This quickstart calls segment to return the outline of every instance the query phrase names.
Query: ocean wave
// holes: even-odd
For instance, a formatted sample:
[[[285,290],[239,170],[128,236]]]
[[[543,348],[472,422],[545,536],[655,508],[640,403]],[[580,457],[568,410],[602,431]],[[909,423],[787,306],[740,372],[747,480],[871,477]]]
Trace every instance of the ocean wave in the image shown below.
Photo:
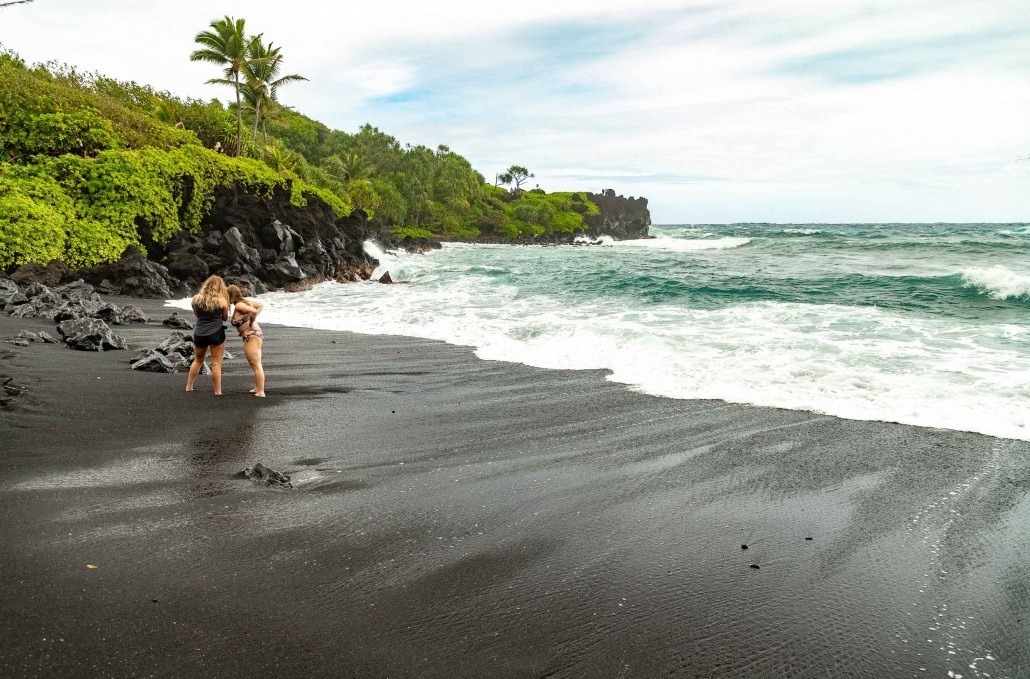
[[[325,283],[301,293],[269,293],[263,317],[270,323],[377,334],[414,336],[473,347],[481,359],[514,362],[545,368],[607,370],[610,379],[649,394],[684,399],[719,399],[729,402],[812,411],[851,419],[888,421],[1030,440],[1030,398],[1025,377],[1030,371],[1030,356],[1022,349],[1030,338],[1030,327],[1015,323],[963,322],[950,318],[875,307],[764,300],[699,309],[677,298],[641,306],[638,296],[597,295],[560,287],[546,274],[562,262],[600,261],[607,272],[620,261],[617,247],[593,255],[594,249],[540,251],[527,248],[492,249],[478,246],[448,245],[425,256],[371,249],[396,278],[411,279],[411,286]],[[483,268],[504,270],[501,276],[488,275]],[[626,261],[639,268],[638,257]]]
[[[685,239],[660,236],[652,239],[646,239],[618,241],[615,245],[630,247],[648,248],[650,249],[681,252],[709,250],[720,250],[741,247],[751,242],[751,238],[739,237],[727,237],[708,239]]]
[[[970,268],[962,271],[962,278],[966,286],[974,287],[984,292],[994,299],[1011,299],[1030,298],[1030,276],[1018,274],[1001,266],[997,265],[989,268]]]
[[[801,235],[814,235],[823,233],[822,229],[802,228],[784,228],[782,232],[786,234]]]

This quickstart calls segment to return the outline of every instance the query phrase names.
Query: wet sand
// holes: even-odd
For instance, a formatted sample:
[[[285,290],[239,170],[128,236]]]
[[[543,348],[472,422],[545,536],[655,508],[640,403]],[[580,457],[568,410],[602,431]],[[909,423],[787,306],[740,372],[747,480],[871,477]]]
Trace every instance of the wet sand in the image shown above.
[[[849,421],[810,413],[644,396],[591,372],[550,371],[475,359],[470,350],[424,340],[267,326],[268,400],[253,399],[239,340],[231,336],[225,397],[215,398],[205,377],[192,395],[182,392],[185,376],[130,372],[127,352],[81,353],[56,344],[1,348],[15,355],[0,362],[27,391],[10,411],[0,410],[0,572],[0,677],[945,677],[1030,677],[1030,443],[881,423]],[[233,476],[258,461],[293,476],[295,489],[277,491]],[[117,329],[135,344],[155,344],[170,331],[155,325]],[[0,338],[53,325],[0,317]],[[158,319],[168,312],[144,305]]]

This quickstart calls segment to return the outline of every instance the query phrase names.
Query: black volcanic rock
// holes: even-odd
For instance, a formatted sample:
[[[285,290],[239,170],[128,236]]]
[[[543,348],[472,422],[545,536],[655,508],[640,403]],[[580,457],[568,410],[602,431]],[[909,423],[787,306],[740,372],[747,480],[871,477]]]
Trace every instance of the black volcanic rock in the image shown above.
[[[149,319],[140,308],[134,305],[127,305],[122,308],[121,324],[138,324],[147,323]]]
[[[69,301],[76,300],[87,301],[85,300],[99,301],[100,297],[95,290],[93,286],[81,279],[53,288],[53,292],[62,298]]]
[[[237,476],[241,478],[245,478],[271,486],[286,489],[293,488],[290,477],[265,466],[260,462],[255,464],[253,468],[246,469],[239,472]]]
[[[5,309],[8,307],[13,307],[28,302],[28,298],[22,293],[19,287],[13,280],[7,279],[0,279],[0,309]]]
[[[242,273],[253,273],[261,270],[261,259],[257,249],[246,244],[240,231],[237,227],[232,227],[224,233],[224,239],[225,253],[230,264],[238,267]]]
[[[24,264],[18,267],[10,276],[11,280],[20,285],[28,285],[36,282],[51,287],[57,285],[67,273],[67,268],[64,264],[55,261],[45,266],[37,264]]]
[[[171,360],[162,354],[150,349],[144,349],[130,364],[130,369],[141,371],[163,373],[173,373],[180,372],[180,365],[178,361]]]
[[[91,318],[81,318],[74,320],[66,320],[58,325],[58,331],[68,346],[74,349],[89,351],[96,351],[126,349],[126,344],[124,339],[112,333],[107,324],[102,321]]]
[[[178,311],[173,311],[169,316],[162,321],[162,324],[169,327],[183,329],[192,331],[194,326],[188,319],[180,315]]]
[[[120,260],[111,264],[102,265],[79,272],[85,280],[98,284],[107,279],[108,292],[116,292],[129,296],[157,298],[171,298],[173,290],[181,289],[181,281],[172,276],[164,266],[150,260],[137,248],[130,246]]]
[[[201,281],[207,278],[210,270],[207,262],[199,256],[190,252],[184,251],[178,251],[169,257],[166,265],[168,269],[169,273],[181,279],[193,279],[197,281]]]
[[[596,236],[607,235],[620,240],[648,238],[651,221],[647,198],[638,198],[617,196],[613,189],[606,189],[599,194],[587,193],[588,199],[597,205],[600,211],[600,215],[589,215],[585,217],[589,235]]]

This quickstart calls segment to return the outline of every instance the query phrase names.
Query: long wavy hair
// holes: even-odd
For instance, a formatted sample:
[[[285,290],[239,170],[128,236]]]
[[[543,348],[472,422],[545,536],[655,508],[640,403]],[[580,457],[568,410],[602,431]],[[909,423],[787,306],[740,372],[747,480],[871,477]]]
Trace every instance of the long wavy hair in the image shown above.
[[[245,298],[241,289],[241,288],[236,285],[230,285],[227,289],[227,293],[230,304],[237,304],[238,302],[245,301]]]
[[[220,276],[214,275],[204,281],[199,292],[192,299],[194,305],[201,310],[211,312],[223,309],[228,308],[229,304],[229,300],[226,283]]]

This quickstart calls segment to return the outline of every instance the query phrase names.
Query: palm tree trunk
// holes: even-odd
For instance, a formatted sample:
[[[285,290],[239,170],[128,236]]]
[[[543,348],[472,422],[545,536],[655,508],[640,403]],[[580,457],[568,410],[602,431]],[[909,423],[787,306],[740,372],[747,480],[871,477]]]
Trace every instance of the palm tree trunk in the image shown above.
[[[262,97],[259,95],[255,102],[255,118],[253,128],[252,140],[255,145],[257,144],[257,138],[258,128],[260,117],[260,106]]]
[[[238,158],[241,154],[242,140],[242,119],[241,100],[240,89],[239,72],[237,69],[234,73],[235,81],[236,100],[237,108],[237,127],[236,150],[236,155]]]

